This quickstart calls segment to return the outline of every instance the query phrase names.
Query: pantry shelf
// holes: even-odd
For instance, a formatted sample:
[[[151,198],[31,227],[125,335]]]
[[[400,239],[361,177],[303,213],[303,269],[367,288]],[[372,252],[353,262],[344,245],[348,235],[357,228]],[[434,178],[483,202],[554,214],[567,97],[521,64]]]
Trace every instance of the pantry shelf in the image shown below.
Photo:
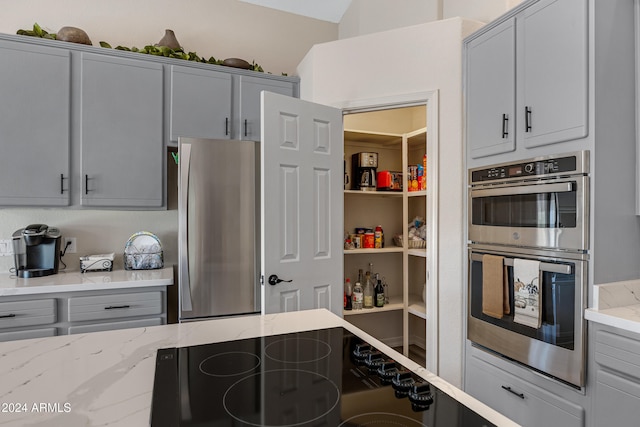
[[[365,196],[388,197],[402,197],[403,193],[399,191],[373,191],[351,190],[344,190],[344,195],[360,195]]]
[[[426,258],[427,256],[427,254],[426,249],[409,249],[408,251],[408,255],[418,257]]]
[[[362,315],[371,314],[389,311],[403,310],[403,302],[401,297],[390,297],[390,303],[386,304],[382,307],[375,307],[372,309],[346,310],[343,310],[343,316]]]
[[[418,182],[418,173],[422,170],[421,179],[426,179],[426,168],[427,138],[426,127],[420,125],[427,115],[425,105],[380,111],[365,112],[345,115],[344,120],[345,131],[343,148],[346,183],[343,193],[344,205],[344,232],[359,249],[344,249],[344,276],[354,284],[360,271],[370,271],[378,274],[381,281],[387,285],[385,291],[390,298],[390,303],[380,308],[343,311],[344,318],[379,339],[385,340],[393,338],[396,346],[402,341],[401,351],[406,355],[410,346],[417,343],[426,346],[426,310],[424,304],[413,305],[422,301],[421,293],[426,283],[426,271],[427,253],[425,246],[406,239],[427,234],[416,223],[427,223],[427,200],[434,194],[428,190],[409,191],[409,188],[422,188]],[[352,189],[355,182],[359,181],[356,167],[362,157],[372,156],[375,152],[377,177],[377,191],[364,191]],[[362,229],[374,229],[379,226],[384,230],[383,241],[387,244],[382,248],[363,248],[364,244],[353,239],[353,234]],[[416,358],[422,366],[426,366],[425,350]],[[389,174],[392,174],[393,187],[388,186]],[[399,191],[383,191],[382,188],[395,188]],[[367,246],[372,246],[370,234]],[[380,132],[388,127],[391,132]],[[409,180],[410,172],[416,175]],[[364,185],[367,190],[374,187]],[[403,130],[396,134],[394,130]]]
[[[344,250],[344,255],[366,254],[387,253],[403,253],[403,247],[388,247],[386,248],[376,248],[358,249],[354,249]]]
[[[424,303],[422,302],[413,302],[415,303],[411,303],[408,307],[408,311],[409,313],[419,317],[426,320],[426,307]]]

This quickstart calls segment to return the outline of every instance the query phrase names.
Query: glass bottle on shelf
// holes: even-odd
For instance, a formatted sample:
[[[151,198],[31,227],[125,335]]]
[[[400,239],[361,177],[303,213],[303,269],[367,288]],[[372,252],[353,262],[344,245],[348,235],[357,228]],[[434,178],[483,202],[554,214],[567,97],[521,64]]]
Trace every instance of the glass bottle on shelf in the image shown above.
[[[385,302],[385,295],[383,286],[380,279],[378,277],[377,282],[374,290],[375,298],[374,303],[376,307],[383,307]]]
[[[352,294],[352,309],[357,310],[362,309],[363,307],[363,289],[361,285],[360,281],[359,281],[355,283]]]
[[[384,297],[384,304],[388,304],[390,303],[389,298],[388,284],[385,277],[382,277],[381,280],[382,285],[383,289]]]
[[[363,308],[368,309],[373,308],[373,304],[374,292],[371,275],[368,271],[365,275],[364,295],[363,302]]]
[[[353,288],[351,282],[349,278],[347,278],[345,283],[344,298],[344,309],[347,310],[352,310],[352,304]]]

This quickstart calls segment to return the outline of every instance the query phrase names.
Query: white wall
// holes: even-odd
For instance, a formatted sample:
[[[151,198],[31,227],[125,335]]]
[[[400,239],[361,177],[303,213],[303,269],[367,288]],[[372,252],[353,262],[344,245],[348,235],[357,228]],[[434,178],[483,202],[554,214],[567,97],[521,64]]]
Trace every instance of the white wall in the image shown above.
[[[339,25],[339,38],[341,39],[383,31],[455,17],[459,17],[484,22],[489,22],[521,2],[523,0],[396,0],[392,2],[388,0],[352,0]]]
[[[445,20],[335,41],[314,46],[298,67],[298,72],[301,78],[301,98],[342,108],[354,104],[364,105],[377,99],[409,97],[413,94],[434,90],[439,90],[439,162],[440,166],[438,210],[440,235],[437,249],[439,256],[439,369],[438,374],[455,385],[462,386],[463,274],[465,266],[462,201],[465,196],[463,174],[464,148],[462,138],[462,78],[461,55],[462,38],[483,25],[479,22],[453,18]]]
[[[294,74],[296,66],[313,44],[337,39],[338,25],[233,0],[133,0],[1,0],[0,33],[15,34],[18,29],[30,29],[35,22],[50,32],[57,32],[62,26],[76,26],[86,31],[96,47],[100,41],[106,41],[114,47],[118,45],[142,47],[149,44],[156,44],[162,37],[166,29],[172,29],[185,51],[193,51],[207,58],[214,56],[217,60],[234,57],[257,62],[268,72],[277,75],[283,73]]]
[[[448,18],[458,16],[487,23],[491,21],[522,2],[524,0],[444,0],[443,5],[443,18]]]
[[[381,31],[429,22],[439,19],[441,15],[438,5],[438,0],[396,0],[392,2],[388,0],[352,0],[351,4],[345,13],[339,25],[339,38],[342,39],[355,36],[369,34]]]

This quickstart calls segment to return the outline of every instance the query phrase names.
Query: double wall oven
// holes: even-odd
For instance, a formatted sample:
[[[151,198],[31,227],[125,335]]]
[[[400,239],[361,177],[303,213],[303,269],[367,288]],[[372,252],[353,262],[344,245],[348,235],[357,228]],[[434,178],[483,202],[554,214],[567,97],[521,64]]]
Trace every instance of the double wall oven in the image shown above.
[[[585,385],[585,345],[586,333],[583,313],[586,303],[589,248],[589,151],[581,151],[560,155],[548,156],[469,170],[468,214],[468,245],[469,269],[467,338],[475,345],[525,365],[537,371],[579,388]],[[514,276],[514,265],[517,259],[535,261],[539,271],[535,295],[536,308],[539,312],[539,324],[533,325],[520,323],[513,312],[527,303],[520,298],[520,279]],[[483,272],[483,260],[487,260],[486,255],[492,255],[504,261],[504,298],[507,308],[502,316],[488,315],[483,309],[483,288],[486,278]]]

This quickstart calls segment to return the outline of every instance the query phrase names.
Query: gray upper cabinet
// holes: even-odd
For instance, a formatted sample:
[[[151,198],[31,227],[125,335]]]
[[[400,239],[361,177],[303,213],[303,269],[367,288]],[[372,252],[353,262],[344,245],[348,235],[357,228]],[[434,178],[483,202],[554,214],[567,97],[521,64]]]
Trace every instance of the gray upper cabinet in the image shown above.
[[[585,137],[588,133],[587,120],[588,69],[587,56],[587,2],[583,0],[539,0],[512,17],[465,41],[465,84],[467,139],[469,157],[473,159],[517,150],[521,147],[531,148]]]
[[[468,113],[466,117],[467,138],[473,158],[482,157],[511,151],[515,149],[515,52],[515,20],[512,19],[501,24],[485,34],[469,43],[466,53],[466,106]]]
[[[234,137],[237,139],[246,140],[259,141],[261,136],[261,125],[260,118],[261,114],[260,97],[261,90],[267,91],[293,97],[295,94],[293,83],[241,75],[242,76],[238,76],[239,86],[239,112],[234,123]]]
[[[177,143],[178,137],[188,137],[222,139],[231,139],[231,116],[232,76],[226,73],[179,66],[171,66],[170,140]]]
[[[166,209],[166,146],[176,145],[179,136],[218,139],[239,139],[260,140],[260,92],[264,90],[298,97],[298,78],[277,77],[250,71],[155,56],[22,36],[0,34],[0,138],[3,160],[0,166],[0,206],[78,206],[94,208]]]
[[[187,67],[171,66],[170,141],[176,143],[179,137],[192,137],[218,139],[232,139],[260,141],[260,92],[264,90],[290,96],[295,96],[294,83],[265,77],[255,77]]]
[[[81,202],[82,206],[139,207],[151,208],[163,206],[164,145],[163,136],[163,64],[86,53],[82,53],[81,64]]]
[[[545,0],[525,9],[517,19],[520,61],[518,85],[519,113],[522,132],[518,136],[522,139],[524,146],[528,148],[585,137],[587,133],[587,69],[587,2],[583,0]]]
[[[69,204],[70,142],[70,53],[62,49],[48,48],[1,40],[0,45],[0,81],[2,85],[0,108],[0,146],[2,150],[2,159],[0,170],[0,206],[64,206]]]

